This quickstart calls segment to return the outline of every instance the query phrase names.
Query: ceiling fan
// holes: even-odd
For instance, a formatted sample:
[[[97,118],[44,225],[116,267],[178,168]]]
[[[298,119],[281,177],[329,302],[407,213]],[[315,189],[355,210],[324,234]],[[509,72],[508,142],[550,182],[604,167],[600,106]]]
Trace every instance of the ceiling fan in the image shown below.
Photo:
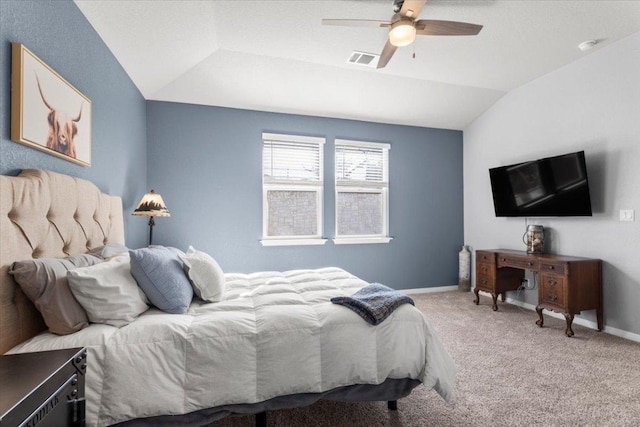
[[[424,5],[427,0],[394,0],[394,14],[390,21],[374,20],[342,19],[323,19],[322,24],[327,25],[389,28],[389,37],[380,55],[377,68],[382,68],[386,66],[398,47],[402,47],[413,43],[416,35],[433,35],[446,36],[477,35],[483,27],[482,25],[453,21],[417,19]]]

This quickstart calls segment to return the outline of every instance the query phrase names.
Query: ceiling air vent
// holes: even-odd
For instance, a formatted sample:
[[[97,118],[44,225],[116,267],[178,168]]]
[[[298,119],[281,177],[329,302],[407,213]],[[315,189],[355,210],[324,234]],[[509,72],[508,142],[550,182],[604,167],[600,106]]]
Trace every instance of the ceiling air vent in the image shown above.
[[[366,52],[353,51],[349,58],[347,62],[352,64],[370,67],[375,68],[377,64],[379,59],[379,55],[377,54],[366,53]]]

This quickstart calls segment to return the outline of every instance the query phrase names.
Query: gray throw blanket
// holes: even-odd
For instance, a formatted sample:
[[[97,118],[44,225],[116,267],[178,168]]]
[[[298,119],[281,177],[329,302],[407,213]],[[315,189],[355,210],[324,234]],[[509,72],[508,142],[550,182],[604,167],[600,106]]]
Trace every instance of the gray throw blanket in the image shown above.
[[[407,303],[415,305],[413,300],[406,295],[384,285],[377,283],[373,283],[359,290],[349,297],[332,297],[331,303],[342,305],[354,311],[370,324],[377,325],[383,321],[398,307],[403,304]]]

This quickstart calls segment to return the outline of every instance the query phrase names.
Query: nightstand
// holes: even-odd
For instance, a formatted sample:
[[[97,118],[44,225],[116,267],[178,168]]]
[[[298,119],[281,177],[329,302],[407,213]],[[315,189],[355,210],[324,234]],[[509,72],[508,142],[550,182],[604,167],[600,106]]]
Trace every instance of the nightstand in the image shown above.
[[[50,426],[85,426],[85,402],[84,395],[85,375],[87,367],[87,351],[83,348],[68,349],[0,356],[0,427],[31,426],[45,427]]]

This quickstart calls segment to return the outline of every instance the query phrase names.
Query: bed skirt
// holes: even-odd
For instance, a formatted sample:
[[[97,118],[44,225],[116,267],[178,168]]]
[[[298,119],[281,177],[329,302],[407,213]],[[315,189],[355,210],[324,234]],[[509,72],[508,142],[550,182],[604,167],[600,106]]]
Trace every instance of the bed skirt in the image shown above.
[[[346,402],[369,401],[387,401],[396,400],[408,396],[414,388],[421,384],[421,381],[414,379],[388,379],[378,385],[360,384],[337,388],[321,393],[309,393],[280,396],[261,402],[250,404],[239,404],[227,405],[195,411],[184,415],[170,415],[136,419],[113,425],[120,427],[167,426],[181,425],[187,427],[193,427],[207,425],[230,415],[252,415],[267,411],[271,411],[283,409],[290,409],[309,406],[322,399]]]

